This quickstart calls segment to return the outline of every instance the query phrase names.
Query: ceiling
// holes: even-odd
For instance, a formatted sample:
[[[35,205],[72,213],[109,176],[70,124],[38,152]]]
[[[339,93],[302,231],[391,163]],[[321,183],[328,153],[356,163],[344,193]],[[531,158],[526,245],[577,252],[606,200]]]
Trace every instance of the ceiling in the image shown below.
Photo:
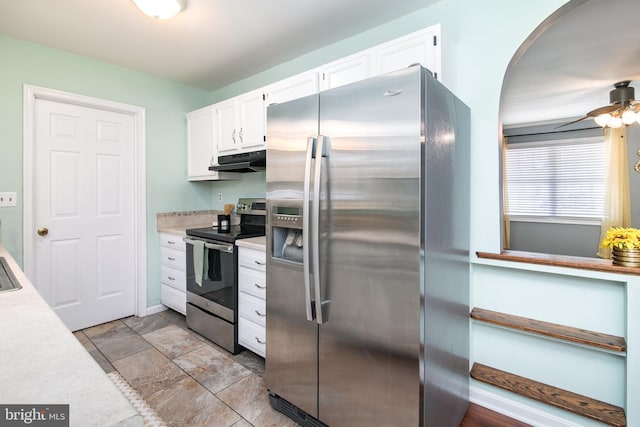
[[[582,117],[588,112],[609,103],[609,93],[616,81],[629,80],[636,89],[636,99],[640,99],[640,26],[637,21],[640,16],[640,0],[578,0],[573,3],[584,3],[572,10],[540,35],[519,60],[508,70],[502,94],[502,120],[504,125],[511,125]]]
[[[131,0],[0,0],[0,34],[22,39],[208,90],[213,90],[295,58],[305,53],[357,34],[435,3],[440,0],[320,0],[187,0],[187,8],[173,19],[165,21],[156,20],[141,13]]]

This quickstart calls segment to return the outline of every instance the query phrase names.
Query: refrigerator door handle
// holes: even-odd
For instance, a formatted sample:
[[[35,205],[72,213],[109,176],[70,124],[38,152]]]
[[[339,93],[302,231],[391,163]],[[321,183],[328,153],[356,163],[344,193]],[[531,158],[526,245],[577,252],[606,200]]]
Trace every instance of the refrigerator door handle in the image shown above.
[[[319,135],[317,141],[315,149],[315,160],[314,179],[312,220],[311,231],[313,238],[313,246],[312,250],[315,299],[315,304],[316,322],[321,325],[327,321],[327,315],[323,312],[322,307],[321,279],[320,274],[320,250],[319,237],[320,229],[319,225],[320,221],[320,202],[321,174],[323,158],[327,156],[327,137]]]
[[[314,149],[316,145],[316,138],[310,137],[307,141],[307,145],[305,163],[303,197],[303,248],[303,267],[306,315],[308,321],[315,321],[315,315],[311,295],[310,251],[310,238],[309,234],[311,230],[310,225],[310,196],[311,166]]]

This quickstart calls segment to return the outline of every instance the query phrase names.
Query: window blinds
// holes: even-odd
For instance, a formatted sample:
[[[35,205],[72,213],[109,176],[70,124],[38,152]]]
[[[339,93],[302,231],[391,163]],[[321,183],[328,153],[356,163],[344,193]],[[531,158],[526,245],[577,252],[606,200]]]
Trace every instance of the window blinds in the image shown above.
[[[604,206],[604,137],[585,137],[553,140],[526,142],[507,145],[506,158],[507,213],[512,216],[516,216],[588,219],[602,219]]]

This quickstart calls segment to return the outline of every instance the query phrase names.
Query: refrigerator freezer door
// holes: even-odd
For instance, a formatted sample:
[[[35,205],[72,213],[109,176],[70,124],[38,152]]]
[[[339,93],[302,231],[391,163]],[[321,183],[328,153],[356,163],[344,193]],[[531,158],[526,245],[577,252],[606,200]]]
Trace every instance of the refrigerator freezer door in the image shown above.
[[[293,212],[299,214],[304,211],[305,187],[311,183],[305,180],[305,169],[311,169],[314,161],[306,162],[305,158],[314,141],[309,139],[318,135],[318,96],[311,96],[268,108],[267,131],[267,197],[268,201],[267,238],[267,283],[266,302],[267,306],[266,329],[266,385],[270,392],[278,395],[312,416],[317,417],[317,324],[314,319],[308,320],[310,305],[306,302],[305,293],[311,294],[309,287],[305,290],[305,270],[302,263],[274,257],[274,250],[283,252],[282,245],[283,239],[274,234],[291,231],[308,233],[299,225],[292,222],[289,231],[285,227],[287,221],[275,221],[276,216]],[[308,246],[308,236],[304,236],[304,246]]]
[[[320,93],[320,134],[328,136],[321,180],[320,229],[320,276],[322,305],[327,315],[319,330],[319,419],[332,427],[361,426],[419,426],[421,386],[420,376],[421,266],[420,250],[421,136],[421,68],[414,68]]]

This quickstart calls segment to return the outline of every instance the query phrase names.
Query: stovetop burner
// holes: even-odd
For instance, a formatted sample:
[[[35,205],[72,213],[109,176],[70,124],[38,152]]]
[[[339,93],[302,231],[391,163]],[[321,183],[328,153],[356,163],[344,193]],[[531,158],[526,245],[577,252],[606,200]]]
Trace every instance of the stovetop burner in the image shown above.
[[[218,231],[218,227],[208,227],[192,229],[187,229],[186,234],[190,236],[232,243],[239,239],[262,236],[266,235],[264,226],[246,225],[231,225],[229,233],[222,233]]]
[[[231,225],[229,233],[219,232],[218,227],[210,227],[187,229],[185,233],[189,236],[232,243],[239,239],[262,236],[266,235],[265,234],[266,204],[265,199],[243,198],[239,198],[236,208],[236,213],[240,215],[240,225]]]

